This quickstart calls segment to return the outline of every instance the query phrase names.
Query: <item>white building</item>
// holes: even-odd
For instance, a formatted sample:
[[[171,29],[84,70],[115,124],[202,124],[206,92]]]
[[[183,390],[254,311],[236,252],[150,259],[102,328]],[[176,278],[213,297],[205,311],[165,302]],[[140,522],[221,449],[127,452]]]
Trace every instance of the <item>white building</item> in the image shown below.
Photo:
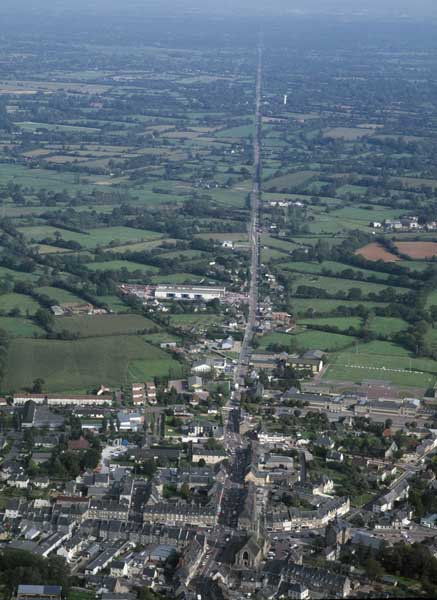
[[[215,299],[224,300],[226,289],[223,287],[218,287],[196,286],[158,285],[155,290],[155,298],[159,300],[176,300],[199,301],[210,301]]]
[[[140,431],[144,422],[144,417],[142,414],[133,412],[132,413],[118,412],[117,417],[119,424],[119,432],[128,431]]]
[[[37,404],[46,404],[50,406],[97,406],[112,405],[112,396],[108,395],[91,395],[81,396],[69,395],[64,396],[56,394],[14,394],[13,401],[14,406],[23,405],[30,400],[31,400]]]

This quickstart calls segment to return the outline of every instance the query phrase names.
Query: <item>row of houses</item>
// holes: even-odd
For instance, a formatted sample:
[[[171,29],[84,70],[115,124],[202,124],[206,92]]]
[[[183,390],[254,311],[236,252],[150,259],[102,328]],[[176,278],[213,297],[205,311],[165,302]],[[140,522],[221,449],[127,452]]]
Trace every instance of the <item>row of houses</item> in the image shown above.
[[[30,401],[34,402],[36,404],[44,404],[50,406],[57,406],[61,407],[66,406],[111,406],[113,400],[112,395],[107,394],[85,395],[71,395],[49,394],[27,394],[22,393],[13,395],[13,406],[21,406]]]
[[[306,529],[318,529],[324,527],[337,518],[342,516],[348,513],[350,509],[350,502],[349,498],[336,498],[334,499],[329,499],[314,510],[304,510],[293,508],[276,512],[266,515],[266,522],[267,530],[278,532]]]

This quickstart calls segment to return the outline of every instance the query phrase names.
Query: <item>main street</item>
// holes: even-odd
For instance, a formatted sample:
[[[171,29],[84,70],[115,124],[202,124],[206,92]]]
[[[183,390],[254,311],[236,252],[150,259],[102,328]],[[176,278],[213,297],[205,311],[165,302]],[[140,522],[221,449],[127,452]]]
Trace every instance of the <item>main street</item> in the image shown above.
[[[253,185],[251,195],[251,206],[249,230],[249,238],[251,257],[250,272],[249,305],[248,315],[244,337],[238,361],[235,370],[234,383],[241,385],[244,381],[244,375],[246,374],[250,359],[251,353],[254,330],[256,323],[258,299],[259,244],[259,231],[258,224],[261,189],[261,106],[262,72],[262,48],[260,44],[258,51],[258,61],[256,87],[255,124],[254,146]]]
[[[238,526],[238,516],[243,504],[245,494],[244,477],[249,453],[246,445],[242,439],[239,426],[241,389],[248,371],[252,349],[252,342],[257,319],[258,297],[259,245],[259,215],[261,187],[261,101],[263,56],[261,43],[258,48],[258,59],[256,81],[255,116],[255,133],[253,143],[254,162],[253,169],[253,185],[251,194],[250,219],[248,226],[250,253],[249,307],[244,337],[234,373],[233,388],[229,401],[223,409],[225,447],[230,457],[230,475],[224,485],[224,490],[220,497],[217,509],[219,525],[210,535],[210,544],[217,546],[218,538],[223,537],[228,541]],[[214,571],[218,552],[217,547],[211,547],[197,569],[193,577],[198,597],[203,598],[220,597],[220,591],[216,587],[213,594],[210,579]]]

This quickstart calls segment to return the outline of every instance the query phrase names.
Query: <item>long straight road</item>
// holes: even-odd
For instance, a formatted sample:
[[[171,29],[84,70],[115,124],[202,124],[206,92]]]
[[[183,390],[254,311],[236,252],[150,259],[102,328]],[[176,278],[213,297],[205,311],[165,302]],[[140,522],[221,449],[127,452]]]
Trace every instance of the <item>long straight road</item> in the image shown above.
[[[262,46],[260,45],[258,49],[258,60],[256,86],[255,126],[254,145],[253,186],[251,194],[251,208],[249,230],[249,237],[251,256],[250,273],[251,273],[249,293],[249,310],[245,333],[239,357],[238,364],[235,370],[234,383],[242,384],[250,360],[254,330],[256,323],[258,299],[259,244],[259,230],[258,226],[261,189],[261,115],[262,79],[262,71],[263,61]]]
[[[258,60],[256,82],[255,124],[254,145],[253,184],[251,195],[250,220],[248,224],[251,257],[250,264],[249,309],[247,323],[239,357],[234,374],[234,387],[229,402],[223,410],[223,417],[226,449],[230,457],[230,475],[225,482],[223,492],[220,496],[217,509],[219,525],[213,533],[216,541],[220,536],[227,535],[225,544],[229,542],[230,538],[238,528],[238,518],[246,492],[244,477],[249,456],[248,448],[241,438],[239,430],[240,389],[248,369],[252,348],[252,343],[257,316],[258,300],[259,240],[259,230],[258,226],[261,190],[261,112],[262,72],[263,59],[261,42],[258,48]],[[213,551],[193,574],[194,586],[198,595],[203,600],[207,598],[220,598],[220,590],[217,586],[213,591],[210,578],[216,564],[217,552]]]

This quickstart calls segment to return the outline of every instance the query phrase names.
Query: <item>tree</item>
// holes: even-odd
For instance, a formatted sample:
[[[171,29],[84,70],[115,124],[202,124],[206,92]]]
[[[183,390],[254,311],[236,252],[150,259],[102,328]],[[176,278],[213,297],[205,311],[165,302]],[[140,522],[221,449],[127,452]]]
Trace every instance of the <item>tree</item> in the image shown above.
[[[54,318],[51,311],[41,308],[36,311],[34,318],[37,324],[38,324],[46,330],[50,332],[53,328],[54,324]]]
[[[32,393],[39,394],[41,394],[43,391],[43,387],[45,383],[45,380],[41,378],[36,378],[33,382],[32,389]]]

